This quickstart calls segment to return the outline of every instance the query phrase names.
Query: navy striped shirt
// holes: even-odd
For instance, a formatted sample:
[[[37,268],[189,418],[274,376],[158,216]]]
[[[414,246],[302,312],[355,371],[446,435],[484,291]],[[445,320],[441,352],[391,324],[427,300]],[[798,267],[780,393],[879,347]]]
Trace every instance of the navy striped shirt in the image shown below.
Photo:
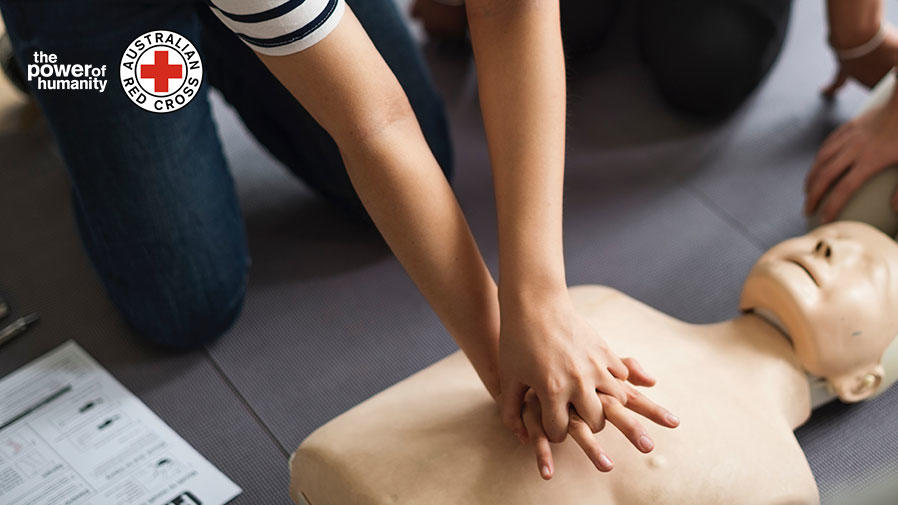
[[[255,51],[269,55],[285,55],[304,50],[321,40],[334,29],[342,17],[345,7],[344,0],[208,0],[210,7],[217,17]]]

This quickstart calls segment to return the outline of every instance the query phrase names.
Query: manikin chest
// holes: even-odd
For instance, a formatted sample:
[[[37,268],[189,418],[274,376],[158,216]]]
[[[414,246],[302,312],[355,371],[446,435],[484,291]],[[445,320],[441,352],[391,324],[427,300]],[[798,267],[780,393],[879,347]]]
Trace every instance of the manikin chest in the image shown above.
[[[785,377],[789,381],[789,367],[768,366],[752,358],[752,352],[696,337],[692,329],[618,293],[596,287],[572,290],[576,304],[621,356],[635,355],[660,382],[645,393],[680,417],[681,427],[671,430],[643,422],[655,442],[655,451],[642,455],[610,424],[596,436],[616,463],[613,472],[600,474],[571,440],[553,446],[556,477],[547,483],[539,478],[531,448],[519,444],[500,423],[494,404],[460,352],[401,382],[337,418],[313,433],[298,449],[292,465],[291,487],[295,497],[301,491],[312,505],[339,504],[537,504],[541,505],[618,504],[634,505],[699,504],[817,504],[818,498],[814,479],[779,400],[766,393]]]

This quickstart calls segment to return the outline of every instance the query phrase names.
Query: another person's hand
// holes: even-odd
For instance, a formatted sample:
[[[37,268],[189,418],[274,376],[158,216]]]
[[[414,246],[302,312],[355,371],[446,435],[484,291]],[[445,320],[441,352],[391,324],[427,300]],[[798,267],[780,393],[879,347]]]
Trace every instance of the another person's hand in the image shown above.
[[[872,87],[895,65],[898,54],[898,32],[885,21],[883,0],[827,0],[827,13],[829,32],[829,43],[837,58],[839,67],[833,82],[822,91],[827,98],[833,98],[849,77],[868,87]]]
[[[540,300],[530,300],[501,307],[499,350],[500,403],[502,420],[521,440],[528,438],[521,416],[524,397],[528,389],[533,389],[540,402],[542,424],[550,441],[562,442],[568,432],[570,404],[594,433],[604,426],[605,415],[602,403],[596,395],[597,391],[615,397],[620,404],[627,404],[627,392],[622,382],[627,380],[630,374],[628,366],[612,352],[596,330],[574,310],[572,302],[566,290],[558,294],[542,296]]]
[[[854,194],[872,177],[891,165],[898,163],[898,95],[893,95],[889,103],[872,109],[843,125],[828,137],[820,148],[806,182],[806,198],[805,213],[811,215],[822,205],[820,213],[822,222],[829,222],[836,219]],[[892,208],[898,211],[898,191],[891,200]]]
[[[664,427],[673,428],[679,426],[679,420],[665,409],[651,401],[630,384],[622,384],[628,396],[626,408],[613,397],[602,394],[597,395],[603,406],[608,421],[615,425],[641,452],[650,452],[644,446],[654,447],[644,427],[628,409]],[[526,395],[523,416],[524,422],[536,457],[538,470],[543,479],[548,480],[554,476],[554,461],[550,443],[541,425],[541,406],[535,393],[531,390]],[[608,472],[612,470],[614,465],[613,461],[598,442],[588,425],[577,414],[572,412],[568,432],[599,471]]]
[[[431,37],[446,39],[464,39],[467,29],[467,18],[464,4],[458,5],[450,5],[431,0],[415,0],[411,10],[411,15],[422,22],[425,30]]]
[[[840,88],[851,78],[870,88],[878,82],[895,66],[898,55],[898,31],[895,27],[888,25],[885,28],[885,37],[882,43],[871,52],[858,58],[839,60],[839,66],[836,74],[832,82],[824,88],[822,92],[824,96],[830,99],[834,98]]]

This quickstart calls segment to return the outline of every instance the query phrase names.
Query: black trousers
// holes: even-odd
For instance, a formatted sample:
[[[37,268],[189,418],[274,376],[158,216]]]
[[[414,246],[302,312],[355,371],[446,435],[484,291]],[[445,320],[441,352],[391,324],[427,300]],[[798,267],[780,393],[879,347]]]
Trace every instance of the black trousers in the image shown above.
[[[720,117],[730,114],[744,101],[765,77],[781,50],[791,11],[791,0],[637,0],[637,36],[641,53],[652,74],[661,95],[678,110],[697,116]],[[566,53],[575,59],[600,47],[626,0],[561,0],[562,27]]]

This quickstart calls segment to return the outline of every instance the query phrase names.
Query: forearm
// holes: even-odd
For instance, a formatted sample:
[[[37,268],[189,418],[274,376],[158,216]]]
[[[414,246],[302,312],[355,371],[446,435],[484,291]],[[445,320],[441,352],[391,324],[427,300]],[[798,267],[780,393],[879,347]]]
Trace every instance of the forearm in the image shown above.
[[[388,244],[443,323],[470,359],[488,388],[494,396],[498,390],[497,360],[499,325],[497,290],[451,189],[428,146],[402,88],[351,12],[347,13],[336,29],[326,38],[308,50],[285,57],[259,56],[268,67],[336,141],[353,184],[367,210]]]
[[[827,13],[830,30],[830,43],[837,48],[847,48],[856,47],[870,40],[880,28],[884,13],[883,0],[827,0]]]
[[[562,243],[562,206],[566,97],[564,60],[560,34],[558,0],[469,0],[466,5],[478,74],[480,99],[493,172],[499,229],[500,269],[500,300],[507,301],[532,293],[559,293],[564,290],[565,278]]]
[[[492,396],[498,393],[498,355],[499,311],[496,285],[482,259],[466,221],[450,187],[432,155],[413,115],[410,120],[395,122],[364,142],[342,144],[341,151],[352,182],[369,213],[394,253],[474,366]]]

